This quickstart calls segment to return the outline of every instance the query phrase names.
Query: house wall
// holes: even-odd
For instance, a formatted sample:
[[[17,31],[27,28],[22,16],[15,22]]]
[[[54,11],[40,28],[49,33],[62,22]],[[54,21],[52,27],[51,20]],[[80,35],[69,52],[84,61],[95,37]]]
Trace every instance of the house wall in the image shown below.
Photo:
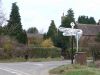
[[[85,47],[89,48],[90,44],[96,43],[95,38],[97,37],[95,36],[91,36],[87,35],[89,36],[83,36],[80,38],[79,45],[81,47]]]

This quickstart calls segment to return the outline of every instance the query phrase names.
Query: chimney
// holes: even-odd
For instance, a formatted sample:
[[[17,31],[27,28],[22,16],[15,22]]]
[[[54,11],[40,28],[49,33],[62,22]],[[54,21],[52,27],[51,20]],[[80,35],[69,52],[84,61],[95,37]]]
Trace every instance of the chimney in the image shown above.
[[[63,15],[61,17],[61,23],[65,18],[65,16],[63,12]]]

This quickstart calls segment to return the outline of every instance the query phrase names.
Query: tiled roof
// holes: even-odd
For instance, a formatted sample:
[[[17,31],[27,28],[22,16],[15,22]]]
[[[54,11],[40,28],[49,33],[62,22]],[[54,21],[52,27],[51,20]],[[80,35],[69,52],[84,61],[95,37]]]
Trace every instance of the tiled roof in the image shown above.
[[[43,38],[43,34],[39,34],[27,33],[27,37],[32,38],[30,37],[42,38]]]
[[[77,28],[80,29],[84,30],[83,31],[83,35],[92,35],[90,36],[97,35],[100,31],[100,25],[96,25],[86,24],[77,24]]]

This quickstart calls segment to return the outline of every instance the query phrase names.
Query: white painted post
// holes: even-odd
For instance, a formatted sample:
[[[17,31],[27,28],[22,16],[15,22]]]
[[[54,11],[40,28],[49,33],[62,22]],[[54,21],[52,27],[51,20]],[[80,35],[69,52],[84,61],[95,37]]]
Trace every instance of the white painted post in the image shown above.
[[[77,53],[78,51],[78,33],[76,33],[77,39],[76,37],[77,49]]]

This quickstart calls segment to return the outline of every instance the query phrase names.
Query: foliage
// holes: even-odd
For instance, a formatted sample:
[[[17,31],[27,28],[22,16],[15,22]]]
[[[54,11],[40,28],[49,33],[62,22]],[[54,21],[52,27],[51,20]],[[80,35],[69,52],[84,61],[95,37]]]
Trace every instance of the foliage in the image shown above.
[[[32,36],[34,37],[28,38],[28,45],[31,46],[36,47],[40,47],[42,42],[43,42],[43,38],[38,36],[39,37]]]
[[[73,54],[74,56],[76,52],[76,48],[73,48],[73,49]],[[72,48],[69,48],[68,50],[71,54]]]
[[[1,0],[0,1],[0,34],[1,36],[3,32],[2,28],[4,28],[2,26],[5,21],[6,21],[4,13],[2,9],[2,5]]]
[[[3,56],[0,57],[3,58],[10,58],[12,56],[11,52],[13,51],[14,47],[13,48],[13,43],[10,38],[10,37],[5,36],[4,39],[4,41],[2,47],[4,51],[3,52]]]
[[[45,40],[41,43],[42,48],[43,47],[48,47],[46,48],[50,47],[54,47],[52,40],[50,38]]]
[[[89,24],[96,24],[96,22],[94,18],[95,17],[90,17],[89,20]]]
[[[21,57],[12,57],[14,58],[6,59],[2,59],[1,58],[0,63],[7,63],[11,62],[9,63],[14,62],[27,62],[25,61],[32,62],[38,62],[51,61],[59,61],[63,60],[59,57],[53,58],[50,57],[46,58],[29,58],[27,61],[25,58]]]
[[[96,42],[100,42],[100,32],[99,32],[96,37],[95,40]]]
[[[19,57],[25,58],[26,53],[28,56],[28,58],[56,58],[61,57],[61,49],[53,47],[54,48],[50,48],[36,47],[32,47],[34,48],[30,47],[29,48],[19,47],[16,48],[12,45],[13,43],[9,41],[7,42],[5,42],[2,49],[0,49],[0,60],[1,58],[4,59],[12,58],[10,59],[15,58],[21,58]]]
[[[32,27],[28,29],[27,32],[28,33],[32,33],[37,34],[38,33],[38,29],[36,27]]]
[[[54,42],[55,37],[56,39],[57,33],[57,29],[55,25],[54,20],[51,20],[51,25],[50,23],[49,29],[47,33],[47,37],[50,38],[52,38],[50,39]]]
[[[4,43],[3,47],[5,51],[9,51],[13,49],[13,46],[11,42],[9,41],[8,41]]]
[[[33,50],[34,56],[32,57],[47,57],[45,58],[49,57],[53,58],[56,57],[60,57],[61,56],[60,53],[60,49],[58,48],[34,48]]]
[[[27,35],[25,30],[22,30],[24,31],[19,34],[18,33],[16,37],[18,41],[19,42],[23,44],[27,44],[28,42],[28,40]],[[20,37],[19,38],[19,36],[20,36]]]
[[[71,71],[67,72],[68,73],[63,75],[94,75],[94,72],[91,72],[87,70],[81,70],[77,71],[73,71],[69,72]]]
[[[68,28],[71,27],[70,24],[72,22],[74,22],[74,14],[72,9],[70,9],[69,8],[68,13],[65,17],[64,15],[64,18],[61,23],[60,27],[64,27]],[[57,40],[58,38],[57,42],[58,40],[58,47],[62,48],[66,48],[65,49],[71,46],[69,46],[70,42],[70,38],[62,35],[62,32],[59,31],[58,34]]]
[[[94,59],[95,60],[100,59],[100,42],[99,44],[97,43],[98,44],[93,44],[93,46],[90,46],[91,53]]]
[[[6,34],[12,36],[10,37],[15,37],[18,41],[20,43],[26,44],[27,43],[27,38],[26,39],[23,37],[26,37],[28,36],[23,34],[25,33],[22,33],[26,31],[23,31],[21,21],[20,14],[19,13],[19,9],[17,5],[16,6],[16,2],[14,3],[12,3],[12,9],[10,15],[10,19],[8,21],[7,27],[6,25],[5,28]],[[25,39],[23,41],[22,38],[23,38]]]
[[[94,18],[95,17],[90,17],[90,18],[87,16],[79,16],[78,19],[78,23],[85,24],[96,24],[96,22]]]
[[[99,32],[96,37],[95,40],[95,41],[98,43],[93,45],[95,46],[91,46],[91,48],[92,54],[95,60],[98,59],[100,59],[100,49],[99,51],[100,47],[100,32]]]
[[[53,43],[53,45],[56,45],[57,31],[57,29],[55,25],[54,20],[51,20],[51,24],[50,25],[47,33],[44,33],[43,38],[45,40],[51,38],[51,40]]]
[[[12,9],[10,15],[10,20],[9,18],[7,27],[10,32],[9,34],[13,36],[17,34],[18,32],[22,32],[21,17],[20,19],[19,9],[17,5],[15,4],[17,3],[13,3],[12,5]],[[11,31],[12,31],[12,32],[11,33]],[[13,34],[13,32],[14,32],[14,33]]]
[[[15,50],[13,54],[14,57],[18,57],[16,56],[20,57],[24,57],[27,53],[28,57],[30,57],[33,58],[31,57],[36,58],[43,58],[52,57],[50,58],[60,57],[61,56],[60,51],[62,51],[58,48],[49,48],[37,47],[33,47],[35,48],[31,48],[27,50]]]
[[[3,28],[4,27],[0,26],[0,35],[2,35],[3,31],[2,27]]]
[[[43,37],[44,40],[48,38],[47,35],[47,33],[45,33],[44,32]]]
[[[64,36],[63,37],[62,32],[58,31],[57,37],[56,38],[56,42],[55,46],[60,47],[62,49],[62,53],[64,53],[63,55],[66,59],[66,51],[70,46],[70,37],[68,36]],[[67,15],[62,17],[64,18],[62,19],[60,27],[64,27],[68,28],[72,27],[70,25],[71,22],[75,22],[74,19],[74,13],[72,9],[70,9],[67,11]]]
[[[13,50],[13,42],[12,42],[10,37],[6,36],[1,37],[5,40],[1,40],[3,41],[2,46],[2,47],[5,51],[9,51]]]
[[[0,1],[0,26],[2,26],[5,21],[6,21],[4,13],[2,9],[2,5],[1,0]]]
[[[100,70],[98,69],[86,66],[79,65],[75,64],[76,65],[64,65],[51,70],[50,73],[53,74],[67,75],[99,75],[100,74]]]

